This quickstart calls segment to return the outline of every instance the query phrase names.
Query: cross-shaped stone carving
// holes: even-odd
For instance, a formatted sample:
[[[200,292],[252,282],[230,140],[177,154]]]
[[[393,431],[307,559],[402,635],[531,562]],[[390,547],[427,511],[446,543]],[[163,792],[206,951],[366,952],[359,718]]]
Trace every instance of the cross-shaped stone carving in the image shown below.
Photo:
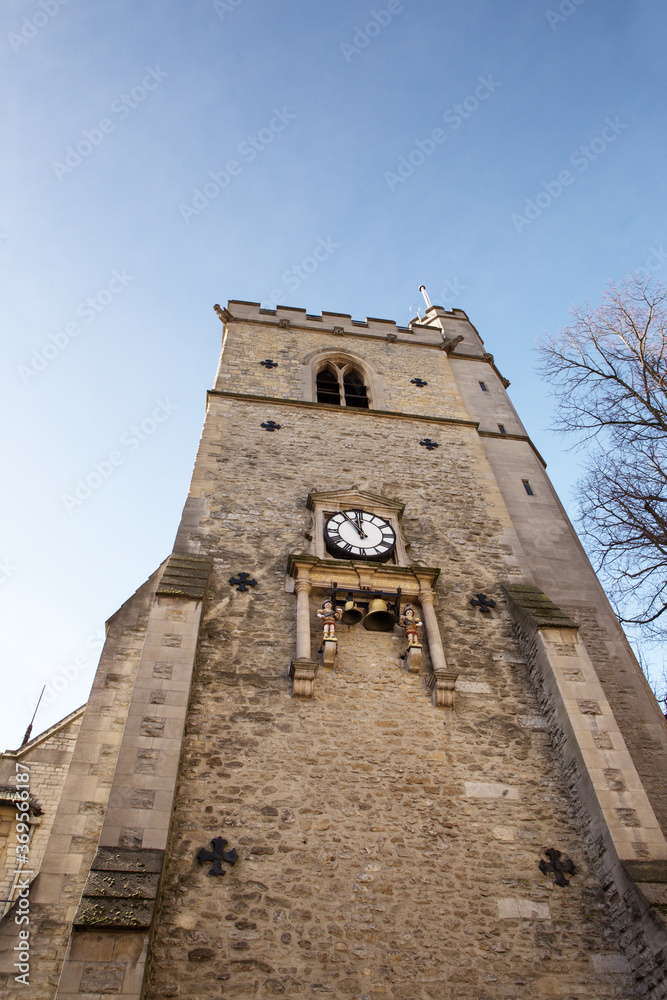
[[[429,384],[428,383],[428,382],[420,378],[416,378],[411,380],[411,384],[413,384],[419,387],[423,387]]]
[[[425,438],[419,442],[420,445],[426,447],[430,451],[435,449],[439,447],[439,444],[429,438]]]
[[[490,610],[496,606],[496,602],[492,598],[487,598],[485,594],[481,593],[477,593],[474,598],[470,600],[470,604],[473,606],[479,607],[480,612],[485,613],[490,613]]]
[[[271,419],[267,422],[262,422],[261,427],[268,431],[272,432],[280,429],[281,425],[277,423]]]
[[[562,858],[562,854],[559,850],[552,848],[544,849],[544,853],[549,857],[550,861],[546,862],[543,858],[539,860],[539,868],[543,874],[554,874],[554,883],[564,887],[569,885],[569,879],[565,877],[566,875],[573,876],[575,873],[575,867],[572,861],[568,858]]]
[[[260,364],[268,369],[276,368],[279,364],[271,359],[267,359],[259,362]]]
[[[239,856],[235,848],[228,852],[224,848],[229,842],[220,836],[211,840],[212,851],[201,848],[197,855],[197,859],[200,865],[212,862],[212,868],[206,873],[210,876],[224,876],[226,872],[222,867],[222,861],[235,866]]]
[[[240,572],[237,576],[229,579],[229,584],[237,587],[238,592],[246,592],[249,587],[256,587],[256,579],[250,579],[250,574],[245,572]]]

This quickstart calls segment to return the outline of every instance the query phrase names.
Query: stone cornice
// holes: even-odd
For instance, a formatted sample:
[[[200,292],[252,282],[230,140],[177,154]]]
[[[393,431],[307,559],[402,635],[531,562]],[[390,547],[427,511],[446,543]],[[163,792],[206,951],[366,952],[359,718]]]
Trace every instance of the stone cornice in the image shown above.
[[[212,397],[230,398],[290,407],[298,407],[322,410],[329,412],[352,412],[357,416],[412,420],[433,424],[466,426],[475,429],[480,437],[488,437],[526,442],[545,469],[546,463],[530,439],[527,435],[503,434],[496,432],[479,430],[479,422],[460,418],[431,416],[406,412],[374,409],[348,408],[311,401],[287,399],[269,396],[212,389],[207,391],[207,401]]]
[[[404,566],[359,560],[320,559],[308,553],[296,552],[290,554],[288,562],[288,575],[296,577],[299,570],[306,574],[313,587],[330,589],[335,580],[338,590],[358,593],[363,591],[393,593],[400,587],[404,597],[417,597],[421,591],[434,588],[440,573],[440,568],[424,567],[418,565]]]
[[[396,411],[373,409],[351,408],[305,400],[296,400],[270,396],[211,389],[207,393],[207,397],[216,396],[266,403],[283,406],[308,408],[340,413],[345,412],[366,417],[380,417],[392,419],[410,419],[428,423],[452,424],[477,429],[480,424],[475,421],[458,418],[440,417]]]

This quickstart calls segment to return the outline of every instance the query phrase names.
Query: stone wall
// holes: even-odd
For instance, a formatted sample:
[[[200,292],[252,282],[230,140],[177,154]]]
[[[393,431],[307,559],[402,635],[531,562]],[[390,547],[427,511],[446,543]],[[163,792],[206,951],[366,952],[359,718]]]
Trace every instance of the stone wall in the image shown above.
[[[277,402],[212,396],[190,494],[206,511],[187,539],[213,557],[162,893],[154,934],[145,997],[292,996],[528,998],[541,995],[628,999],[636,994],[605,906],[602,887],[586,856],[566,781],[556,763],[499,588],[512,577],[507,537],[512,527],[474,427],[449,422],[427,428],[441,446],[430,452],[417,444],[426,431],[418,420],[347,411],[327,411]],[[293,699],[287,670],[294,654],[295,600],[283,581],[289,552],[307,547],[307,493],[354,484],[406,503],[404,529],[413,562],[443,567],[437,611],[449,664],[459,673],[457,708],[452,714],[433,708],[423,675],[409,675],[401,664],[402,636],[341,629],[337,662],[331,671],[320,668],[312,701]],[[221,834],[242,856],[223,878],[210,877],[196,862],[197,851]],[[556,847],[573,859],[578,871],[567,888],[557,886],[537,868],[544,847]],[[477,590],[498,600],[492,615],[482,615],[468,603]],[[257,588],[239,594],[227,580],[243,570],[257,580]],[[323,594],[312,593],[313,651],[319,646],[314,613]],[[260,426],[270,418],[282,425],[271,434]],[[446,355],[432,352],[439,366],[446,367]]]
[[[464,313],[429,310],[426,323],[407,329],[385,320],[357,322],[335,313],[316,317],[281,307],[274,313],[236,301],[207,415],[175,553],[211,561],[167,848],[142,995],[144,999],[270,996],[490,1000],[531,1000],[538,995],[580,1000],[631,1000],[641,994],[620,948],[637,944],[621,921],[586,835],[585,824],[515,637],[502,585],[534,581],[553,564],[564,596],[593,615],[607,604],[556,499],[537,456],[504,393],[503,380]],[[132,750],[143,683],[137,683],[139,657],[149,673],[164,644],[144,641],[149,610],[160,610],[156,574],[113,619],[32,903],[36,930],[30,988],[13,988],[11,962],[15,935],[8,918],[0,927],[0,982],[8,997],[43,1000],[64,996],[138,995],[145,953],[141,935],[128,930],[70,930],[86,884],[91,893],[102,876],[89,875],[99,844],[120,844],[127,830],[143,845],[162,846],[169,813],[132,800],[126,743]],[[295,654],[296,598],[286,574],[290,553],[315,553],[308,493],[355,487],[403,504],[402,533],[411,564],[440,568],[435,605],[449,670],[458,675],[455,711],[434,708],[428,687],[429,649],[419,675],[405,671],[403,635],[338,626],[338,654],[333,669],[319,668],[313,699],[295,699],[288,671]],[[324,407],[311,401],[313,367],[326,349],[358,359],[367,373],[374,411]],[[241,857],[220,879],[197,861],[197,853],[221,835]],[[560,886],[538,867],[547,847],[562,851],[576,866],[569,885]],[[315,615],[325,591],[310,594],[313,660],[321,643]],[[527,467],[541,487],[532,507],[521,482]],[[487,615],[469,603],[478,591],[497,601]],[[229,581],[243,571],[257,584],[242,594]],[[655,737],[657,723],[642,701],[640,711]],[[470,402],[484,380],[494,389]],[[114,814],[126,807],[134,811],[114,826]],[[145,842],[136,823],[143,817],[150,835]],[[447,352],[461,334],[460,357]],[[608,671],[611,685],[619,674],[614,660]],[[176,708],[184,713],[185,689]]]
[[[80,727],[83,708],[79,708],[45,733],[40,734],[16,751],[8,751],[0,755],[0,786],[16,787],[17,763],[22,774],[28,772],[29,792],[40,813],[33,816],[34,823],[29,848],[30,869],[35,873],[39,872],[62,792]],[[6,821],[9,825],[6,830],[0,830],[0,838],[3,834],[7,837],[4,846],[0,845],[0,901],[0,915],[8,909],[8,901],[15,898],[15,870],[16,866],[15,809],[9,809]]]
[[[55,996],[68,945],[72,923],[98,843],[131,697],[134,679],[145,632],[147,616],[157,583],[152,578],[109,620],[107,639],[84,714],[39,874],[30,888],[30,986],[14,982],[14,964],[18,929],[14,922],[14,909],[10,910],[0,925],[0,992],[10,1000],[51,1000]]]

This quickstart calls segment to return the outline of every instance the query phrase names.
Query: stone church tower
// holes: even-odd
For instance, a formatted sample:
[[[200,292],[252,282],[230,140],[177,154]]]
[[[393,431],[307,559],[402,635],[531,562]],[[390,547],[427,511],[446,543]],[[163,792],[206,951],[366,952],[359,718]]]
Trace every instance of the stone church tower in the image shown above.
[[[50,734],[0,758],[0,862],[8,899],[0,929],[0,986],[4,997],[30,1000],[290,997],[362,1000],[626,1000],[667,996],[667,726],[506,391],[508,385],[464,312],[433,307],[409,325],[233,301],[217,312],[225,327],[221,360],[173,553],[112,618],[88,706]],[[40,845],[17,876],[17,840],[23,854]]]

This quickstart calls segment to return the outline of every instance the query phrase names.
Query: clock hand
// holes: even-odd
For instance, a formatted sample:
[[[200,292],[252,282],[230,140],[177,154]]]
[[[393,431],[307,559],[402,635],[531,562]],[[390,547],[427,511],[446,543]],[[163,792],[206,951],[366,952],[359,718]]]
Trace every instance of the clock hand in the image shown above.
[[[345,511],[341,511],[342,515],[354,526],[361,538],[365,538],[367,537],[358,524],[351,518],[349,516]]]

